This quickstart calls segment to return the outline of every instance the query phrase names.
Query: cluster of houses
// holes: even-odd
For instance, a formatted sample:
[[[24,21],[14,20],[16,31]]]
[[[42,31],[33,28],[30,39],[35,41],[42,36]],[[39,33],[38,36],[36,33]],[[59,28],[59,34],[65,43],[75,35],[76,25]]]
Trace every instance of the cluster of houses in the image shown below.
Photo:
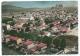
[[[76,13],[67,13],[67,12],[63,10],[61,12],[61,10],[58,12],[55,10],[56,13],[53,12],[52,15],[54,17],[49,18],[51,17],[47,17],[45,16],[45,18],[40,15],[39,16],[41,17],[33,16],[36,14],[40,14],[41,13],[45,15],[46,14],[42,13],[45,11],[43,11],[39,13],[34,12],[36,13],[33,12],[31,15],[29,12],[29,16],[26,12],[26,14],[23,14],[23,16],[17,16],[12,19],[15,21],[15,24],[12,26],[9,24],[6,25],[8,31],[9,30],[14,29],[14,27],[17,31],[21,31],[21,29],[25,31],[23,32],[27,32],[28,28],[30,30],[28,31],[34,32],[36,30],[41,31],[45,32],[44,31],[49,33],[49,35],[56,35],[53,33],[64,33],[68,32],[73,28],[77,26],[78,22],[78,18],[76,14],[78,14],[74,11]],[[49,23],[47,22],[50,21]],[[49,13],[51,13],[50,11]],[[45,33],[44,34],[45,36]]]
[[[36,34],[40,36],[46,36],[50,37],[51,36],[55,36],[59,35],[64,34],[70,31],[75,27],[77,27],[78,21],[77,10],[76,10],[72,12],[67,12],[68,8],[66,11],[63,7],[60,9],[55,9],[55,8],[50,10],[46,9],[48,10],[35,10],[37,11],[22,13],[24,14],[14,16],[13,20],[15,23],[14,25],[10,25],[10,22],[6,23],[8,24],[2,23],[3,30],[3,34],[5,31],[5,27],[7,31],[16,30],[18,32],[23,31],[25,34],[25,32],[30,33],[34,33],[36,30],[37,32]],[[39,53],[40,51],[45,52],[45,49],[48,47],[47,44],[37,41],[34,41],[30,39],[25,40],[24,38],[20,38],[16,36],[9,36],[11,35],[7,36],[7,37],[2,40],[4,40],[3,43],[5,42],[6,43],[12,42],[16,42],[15,46],[14,43],[7,45],[9,46],[13,46],[17,49],[20,48],[20,51],[27,53],[28,50],[30,53]]]
[[[31,54],[29,53],[34,54],[39,54],[41,52],[45,52],[46,50],[45,49],[47,48],[47,44],[37,41],[36,42],[31,40],[32,39],[26,39],[26,40],[23,38],[22,38],[15,36],[6,35],[6,37],[4,37],[3,42],[4,43],[8,45],[6,46],[16,49],[20,49],[18,50],[26,54]]]

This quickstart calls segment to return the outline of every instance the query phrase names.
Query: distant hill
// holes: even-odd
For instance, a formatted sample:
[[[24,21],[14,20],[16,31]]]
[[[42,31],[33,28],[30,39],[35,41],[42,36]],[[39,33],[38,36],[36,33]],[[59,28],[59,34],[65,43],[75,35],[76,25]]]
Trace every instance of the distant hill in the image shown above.
[[[10,5],[2,5],[2,9],[23,9],[20,7],[18,7]]]
[[[23,10],[24,8],[14,6],[10,5],[2,5],[2,12],[6,12],[19,10]]]
[[[2,13],[7,13],[5,12],[9,13],[10,11],[10,13],[15,12],[22,12],[31,11],[42,10],[46,10],[46,8],[45,9],[41,8],[26,8],[18,7],[11,5],[2,5]],[[65,10],[69,10],[67,11],[72,12],[78,9],[75,7],[65,7]],[[50,7],[48,8],[47,9],[48,10],[52,10],[56,7]]]
[[[10,5],[2,5],[2,13],[9,12],[14,12],[27,11],[31,11],[35,9],[36,8],[26,8],[18,7]]]

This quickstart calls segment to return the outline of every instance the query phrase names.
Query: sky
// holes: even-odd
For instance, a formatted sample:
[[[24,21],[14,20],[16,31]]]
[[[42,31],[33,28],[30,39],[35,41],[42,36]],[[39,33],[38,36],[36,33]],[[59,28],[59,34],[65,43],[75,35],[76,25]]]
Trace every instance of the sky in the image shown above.
[[[7,2],[3,2],[2,5],[11,5],[19,7],[28,8],[43,8],[52,7],[56,5],[57,4],[63,4],[63,6],[67,6],[67,7],[71,6],[69,7],[73,6],[77,6],[77,1],[12,1],[14,2],[10,1],[12,2],[5,1]]]

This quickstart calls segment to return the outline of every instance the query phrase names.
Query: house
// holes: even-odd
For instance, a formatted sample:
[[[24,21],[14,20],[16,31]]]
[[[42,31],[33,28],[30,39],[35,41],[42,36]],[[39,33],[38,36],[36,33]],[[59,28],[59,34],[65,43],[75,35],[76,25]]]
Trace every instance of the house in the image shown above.
[[[37,47],[36,46],[30,49],[33,53],[34,52],[37,51]]]
[[[32,16],[31,15],[30,20],[34,20],[34,17]]]
[[[41,51],[45,51],[46,47],[47,49],[47,44],[41,43],[38,42],[37,44],[36,42],[34,47],[30,49],[32,52],[32,53],[39,54],[40,53],[39,48]]]
[[[40,30],[46,29],[47,26],[44,21],[40,26]]]
[[[27,39],[24,43],[24,45],[28,45],[32,44],[32,41],[28,39],[28,41]]]
[[[18,38],[17,40],[17,44],[23,43],[22,42],[22,38]]]
[[[22,27],[23,29],[23,24],[25,23],[16,23],[14,26],[14,27],[17,31],[17,32],[21,31]]]
[[[57,25],[61,23],[59,22],[61,21],[57,20],[53,22],[53,25]]]
[[[7,26],[6,24],[7,30],[11,30],[11,27],[8,23]]]
[[[33,40],[29,40],[29,39],[25,41],[24,44],[24,46],[25,44],[27,48],[30,49],[34,47],[35,46],[33,42],[31,41]]]
[[[37,46],[38,50],[39,48],[42,49],[46,49],[47,48],[47,44],[41,43],[37,44]]]
[[[59,32],[58,28],[55,26],[51,28],[53,31],[54,32]]]
[[[49,37],[51,34],[51,33],[46,31],[45,30],[44,35]]]
[[[22,27],[24,23],[17,23],[13,26],[16,28],[22,28]]]
[[[30,49],[34,47],[35,47],[34,43],[31,44],[26,47],[29,49]]]
[[[68,28],[66,27],[61,27],[60,30],[60,32],[66,33],[68,30]]]
[[[18,37],[16,36],[10,36],[10,38],[9,36],[10,40],[15,41],[17,41]]]
[[[7,37],[5,41],[7,44],[10,40],[9,37]]]

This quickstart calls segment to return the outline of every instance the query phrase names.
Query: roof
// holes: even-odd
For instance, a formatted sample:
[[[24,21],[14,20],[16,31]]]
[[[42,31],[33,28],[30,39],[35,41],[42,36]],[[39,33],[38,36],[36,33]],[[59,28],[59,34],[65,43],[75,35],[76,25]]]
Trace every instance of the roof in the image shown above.
[[[60,24],[60,21],[57,21],[53,22],[54,25],[56,25]]]
[[[12,40],[16,40],[19,39],[15,36],[10,36],[10,39]]]
[[[44,35],[49,36],[52,34],[49,32],[44,32]]]
[[[60,31],[65,32],[67,32],[68,28],[66,27],[62,27],[61,26]]]
[[[30,49],[31,51],[35,52],[37,49],[37,47],[34,47]]]
[[[29,45],[33,43],[31,40],[26,40],[24,43],[24,45]]]
[[[39,48],[41,48],[47,45],[43,43],[41,43],[36,46]]]

